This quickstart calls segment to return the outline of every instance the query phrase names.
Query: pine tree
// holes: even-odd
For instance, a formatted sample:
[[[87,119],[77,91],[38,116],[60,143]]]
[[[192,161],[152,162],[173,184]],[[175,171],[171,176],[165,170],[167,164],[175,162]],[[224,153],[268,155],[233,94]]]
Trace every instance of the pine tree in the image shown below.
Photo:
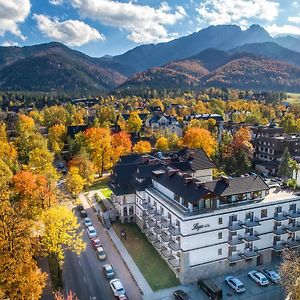
[[[289,161],[290,163],[291,157],[290,153],[288,149],[289,148],[285,148],[285,149],[282,156],[278,170],[278,175],[282,177],[285,181],[286,180],[292,177],[292,171]]]

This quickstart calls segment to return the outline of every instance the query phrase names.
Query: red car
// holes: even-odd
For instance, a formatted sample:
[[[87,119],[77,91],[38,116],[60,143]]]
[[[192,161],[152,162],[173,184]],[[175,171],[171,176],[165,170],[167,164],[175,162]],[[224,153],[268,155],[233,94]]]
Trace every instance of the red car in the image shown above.
[[[93,238],[92,237],[91,242],[92,244],[95,249],[97,249],[97,248],[102,246],[102,244],[99,238],[97,237]]]

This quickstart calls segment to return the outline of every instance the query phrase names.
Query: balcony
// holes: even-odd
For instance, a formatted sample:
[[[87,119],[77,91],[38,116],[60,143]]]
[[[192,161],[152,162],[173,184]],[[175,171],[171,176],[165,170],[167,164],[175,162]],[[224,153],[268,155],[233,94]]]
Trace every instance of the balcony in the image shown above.
[[[161,221],[163,227],[167,228],[171,227],[171,223],[169,219],[163,218]]]
[[[180,268],[180,260],[175,258],[171,258],[173,259],[169,259],[169,261],[173,268],[178,269],[176,268]]]
[[[290,224],[286,227],[287,231],[291,233],[296,232],[300,230],[300,224],[298,223],[294,223],[296,224]]]
[[[243,238],[246,242],[250,242],[255,241],[260,239],[258,235],[259,235],[258,232],[254,231],[254,233],[253,234],[245,233],[245,234]]]
[[[154,244],[154,246],[158,249],[160,249],[164,246],[162,242],[158,241],[157,240]]]
[[[287,233],[286,226],[274,226],[274,227],[273,231],[274,235],[279,236],[283,234]]]
[[[245,250],[242,254],[242,257],[243,255],[245,259],[254,258],[259,256],[259,253],[256,251],[258,250],[255,246],[254,248],[250,249],[252,248],[245,248]]]
[[[298,211],[290,211],[287,216],[289,219],[296,219],[300,217],[300,212]]]
[[[148,236],[148,239],[152,242],[154,242],[156,239],[156,235],[155,235],[152,233],[151,232]]]
[[[287,246],[290,248],[295,248],[299,246],[300,246],[300,239],[287,239]]]
[[[239,261],[242,261],[243,260],[242,256],[238,253],[232,253],[231,255],[227,257],[227,260],[231,263],[235,263]]]
[[[148,202],[143,202],[142,207],[143,210],[147,210],[151,208],[151,207]]]
[[[150,227],[152,227],[156,226],[156,222],[154,220],[150,219],[149,218],[147,222],[149,226]]]
[[[229,223],[228,227],[229,231],[235,231],[242,230],[243,228],[243,223],[240,221],[234,221],[230,223]]]
[[[274,219],[279,222],[283,221],[288,219],[287,214],[284,212],[280,212],[282,213],[275,213],[274,215]]]
[[[285,241],[278,241],[275,243],[273,243],[273,249],[275,252],[279,252],[283,250],[287,246]]]
[[[159,226],[156,225],[154,229],[154,230],[158,235],[159,233],[159,235],[164,233],[164,229]]]
[[[230,240],[227,241],[229,245],[236,245],[241,244],[243,243],[242,238],[242,236],[240,235],[235,236],[228,239]]]
[[[165,258],[170,259],[174,259],[174,255],[173,257],[172,251],[166,249],[162,251],[162,254]]]
[[[176,227],[172,226],[169,230],[170,233],[174,236],[179,236],[180,234],[180,229]]]
[[[248,228],[252,228],[260,225],[259,220],[258,222],[258,218],[249,218],[251,219],[246,219],[244,225],[244,226]]]
[[[155,211],[154,207],[153,207],[149,205],[148,209],[148,213],[149,215],[153,215]]]
[[[148,220],[149,216],[148,214],[144,212],[142,215],[142,219],[146,221]]]
[[[179,242],[171,241],[173,242],[169,243],[170,248],[174,251],[178,251],[181,250],[180,243]]]
[[[161,237],[164,242],[170,242],[172,240],[169,234],[165,233],[161,236]]]
[[[157,212],[154,213],[154,217],[157,221],[161,221],[162,217],[161,213]]]

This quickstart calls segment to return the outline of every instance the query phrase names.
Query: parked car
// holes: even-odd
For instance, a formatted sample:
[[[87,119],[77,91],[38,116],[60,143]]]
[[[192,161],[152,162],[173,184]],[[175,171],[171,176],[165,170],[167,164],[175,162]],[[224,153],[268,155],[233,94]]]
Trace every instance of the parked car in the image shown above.
[[[246,291],[246,290],[243,283],[236,277],[232,276],[228,276],[225,278],[225,282],[233,289],[238,293],[241,293]]]
[[[215,300],[221,300],[222,298],[222,290],[214,281],[210,280],[199,280],[198,282],[198,286],[208,295],[210,299]]]
[[[99,238],[97,237],[91,239],[92,246],[96,249],[97,249],[97,248],[102,246],[102,244]]]
[[[114,278],[115,274],[113,267],[109,264],[105,264],[104,266],[103,264],[103,271],[105,275],[105,276],[107,279],[111,279]]]
[[[86,217],[84,220],[84,223],[86,227],[92,226],[92,222],[91,222],[90,218]]]
[[[258,271],[253,270],[253,271],[248,272],[248,275],[257,283],[262,286],[267,286],[269,283],[269,281],[266,276],[262,273]]]
[[[80,217],[82,218],[86,218],[87,216],[87,214],[85,210],[81,210],[80,213]]]
[[[110,286],[114,295],[117,297],[121,296],[126,294],[125,287],[124,289],[123,285],[119,279],[114,279],[110,281]]]
[[[191,300],[191,299],[187,293],[182,290],[176,290],[173,294],[176,300]]]
[[[60,169],[63,169],[64,167],[64,165],[61,161],[58,165],[59,170]]]
[[[95,226],[89,226],[87,230],[88,234],[90,238],[90,239],[96,237],[97,235],[97,233],[94,227]]]
[[[78,205],[77,207],[78,211],[80,211],[84,210],[84,209],[83,205]]]
[[[269,269],[263,269],[262,271],[267,278],[272,282],[277,284],[280,280],[281,278],[279,274],[273,270]]]
[[[127,296],[126,295],[122,295],[118,297],[118,300],[128,300]]]
[[[106,255],[104,251],[103,247],[99,247],[95,250],[97,251],[97,255],[99,259],[100,260],[104,260],[106,259]]]

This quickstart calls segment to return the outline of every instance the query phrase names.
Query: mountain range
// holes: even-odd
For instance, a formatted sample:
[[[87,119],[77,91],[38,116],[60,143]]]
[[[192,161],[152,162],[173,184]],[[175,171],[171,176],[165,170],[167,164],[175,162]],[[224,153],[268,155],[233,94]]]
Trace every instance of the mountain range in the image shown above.
[[[129,89],[136,90],[147,87],[175,89],[179,87],[198,88],[213,86],[263,90],[276,90],[300,92],[300,39],[290,36],[272,38],[265,29],[257,25],[252,25],[246,31],[235,25],[219,25],[209,27],[187,36],[164,43],[139,46],[121,55],[98,58],[91,57],[57,42],[23,47],[0,47],[0,89],[4,90],[73,92],[78,91],[84,93],[95,91],[105,91]]]

